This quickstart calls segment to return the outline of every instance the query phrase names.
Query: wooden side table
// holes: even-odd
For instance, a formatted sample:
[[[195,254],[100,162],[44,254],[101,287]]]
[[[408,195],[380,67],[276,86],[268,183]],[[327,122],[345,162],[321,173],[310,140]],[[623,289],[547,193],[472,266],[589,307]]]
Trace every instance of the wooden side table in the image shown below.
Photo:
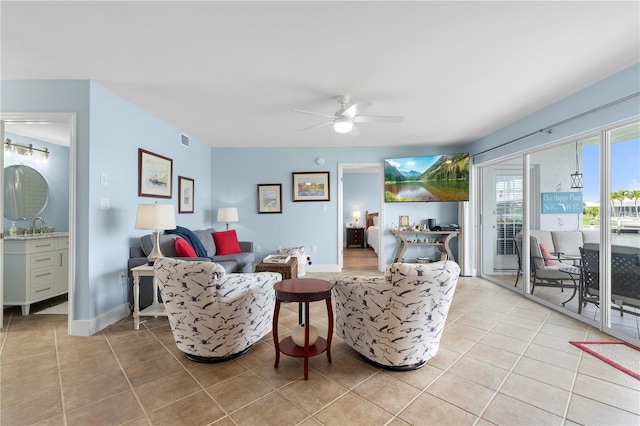
[[[365,232],[364,228],[347,228],[347,247],[354,245],[358,246],[365,249]]]
[[[333,286],[330,282],[318,279],[287,279],[274,285],[276,300],[275,310],[273,320],[273,334],[276,356],[274,368],[278,368],[280,357],[280,352],[293,357],[304,358],[304,379],[308,381],[308,364],[309,358],[326,352],[328,362],[331,363],[331,355],[330,350],[333,331],[333,313],[331,301],[331,290]],[[281,302],[298,302],[304,305],[305,343],[304,347],[297,346],[290,336],[280,341],[278,335],[278,321]],[[309,346],[309,302],[325,300],[328,314],[328,332],[326,340],[319,336],[317,340],[313,345]]]
[[[154,271],[154,267],[148,264],[144,264],[130,269],[133,277],[133,289],[134,309],[133,313],[134,323],[134,329],[139,330],[140,316],[152,316],[156,317],[161,316],[168,316],[163,303],[159,302],[158,297],[158,286]],[[145,276],[153,277],[153,301],[151,305],[140,312],[139,305],[139,291],[140,277]]]
[[[298,265],[297,256],[291,256],[290,260],[286,264],[276,263],[268,263],[262,262],[255,266],[255,272],[274,272],[282,274],[282,279],[296,279],[298,276],[297,272],[298,270]]]

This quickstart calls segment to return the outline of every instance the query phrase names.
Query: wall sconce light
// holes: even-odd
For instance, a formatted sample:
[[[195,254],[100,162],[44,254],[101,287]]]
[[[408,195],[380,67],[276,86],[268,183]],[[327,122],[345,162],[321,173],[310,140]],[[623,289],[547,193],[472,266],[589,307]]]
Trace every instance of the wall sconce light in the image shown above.
[[[40,152],[43,154],[42,159],[43,163],[48,163],[50,153],[48,148],[34,148],[32,144],[25,145],[13,142],[11,139],[7,138],[5,141],[5,147],[4,152],[7,157],[11,157],[13,153],[20,155],[26,156],[29,161],[32,161],[34,151]]]
[[[571,188],[574,189],[579,189],[583,188],[583,181],[582,183],[583,174],[579,172],[578,153],[578,142],[576,141],[575,155],[576,163],[576,172],[570,175],[571,179]]]

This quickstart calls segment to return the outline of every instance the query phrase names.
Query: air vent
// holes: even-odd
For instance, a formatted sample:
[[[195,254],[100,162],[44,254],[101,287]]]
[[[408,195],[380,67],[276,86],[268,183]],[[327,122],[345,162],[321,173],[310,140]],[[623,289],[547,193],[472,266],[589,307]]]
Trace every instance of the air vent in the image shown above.
[[[182,136],[181,134],[181,144],[186,147],[190,147],[190,141],[189,137],[183,134]]]

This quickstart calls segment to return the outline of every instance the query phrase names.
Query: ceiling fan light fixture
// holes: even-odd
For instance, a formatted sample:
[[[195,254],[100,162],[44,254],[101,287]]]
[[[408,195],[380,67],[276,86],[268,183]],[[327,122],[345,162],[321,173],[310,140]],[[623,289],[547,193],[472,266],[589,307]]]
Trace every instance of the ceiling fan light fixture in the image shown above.
[[[353,128],[353,123],[350,119],[342,117],[340,117],[335,119],[333,124],[334,130],[338,133],[350,133]]]

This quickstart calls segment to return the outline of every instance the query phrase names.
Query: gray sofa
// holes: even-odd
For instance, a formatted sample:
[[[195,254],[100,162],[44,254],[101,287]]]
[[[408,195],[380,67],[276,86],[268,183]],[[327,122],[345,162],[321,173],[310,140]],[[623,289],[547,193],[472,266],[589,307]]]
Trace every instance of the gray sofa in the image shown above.
[[[220,256],[216,254],[216,248],[212,233],[217,231],[213,228],[201,230],[193,230],[207,251],[208,257],[204,258],[200,257],[194,258],[182,258],[178,257],[175,249],[175,240],[179,236],[175,234],[164,234],[160,235],[160,247],[163,255],[166,257],[176,258],[186,260],[197,260],[212,261],[218,263],[225,269],[226,273],[249,273],[253,272],[253,264],[255,257],[253,251],[253,242],[247,241],[239,241],[241,253],[225,255]],[[131,268],[148,263],[147,255],[153,250],[153,234],[148,234],[140,238],[140,245],[135,245],[130,248],[128,263],[129,279],[132,282]],[[146,284],[146,280],[151,280],[147,277],[141,278],[140,293],[140,307],[143,308],[152,304],[152,286]],[[129,299],[132,304],[132,292],[130,291]]]

